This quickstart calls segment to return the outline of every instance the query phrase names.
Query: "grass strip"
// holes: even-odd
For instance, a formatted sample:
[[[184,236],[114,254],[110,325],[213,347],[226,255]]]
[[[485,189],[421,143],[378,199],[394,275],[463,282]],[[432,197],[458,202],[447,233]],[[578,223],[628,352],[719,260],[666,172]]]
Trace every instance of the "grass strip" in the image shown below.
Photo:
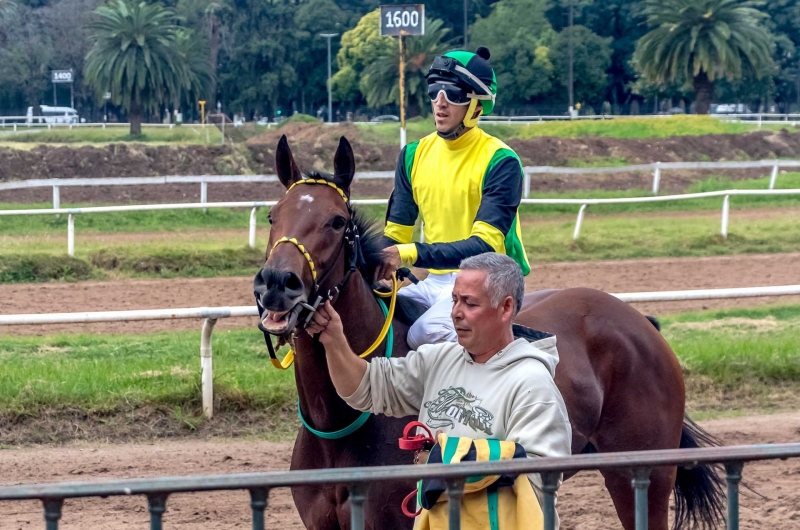
[[[603,260],[661,257],[694,257],[759,253],[777,253],[796,252],[800,245],[800,224],[796,210],[763,212],[753,210],[756,216],[732,210],[727,240],[721,237],[719,213],[616,215],[586,215],[579,240],[572,240],[575,217],[570,215],[523,216],[523,241],[530,261],[534,263],[565,261]],[[246,228],[236,232],[207,230],[181,231],[126,241],[122,238],[79,233],[76,239],[76,259],[65,258],[66,237],[64,233],[54,236],[0,237],[0,283],[18,282],[117,277],[197,277],[253,275],[263,261],[267,232],[265,227],[258,235],[256,249],[242,246],[247,236]]]
[[[798,129],[791,125],[764,124],[760,127],[755,123],[734,123],[707,116],[675,116],[662,118],[618,118],[606,120],[544,121],[527,124],[481,124],[481,128],[490,134],[506,141],[513,139],[527,139],[544,136],[571,138],[595,136],[600,137],[627,138],[656,138],[718,134],[739,134],[763,129],[796,131]],[[390,122],[366,125],[359,125],[364,141],[376,144],[395,144],[399,135],[399,124]],[[432,118],[409,120],[407,124],[407,137],[409,142],[416,141],[434,131],[435,127]]]
[[[72,129],[62,127],[50,129],[33,128],[28,132],[3,132],[0,128],[0,142],[17,143],[57,143],[80,144],[99,144],[115,142],[151,143],[212,144],[219,144],[221,140],[221,133],[216,126],[184,125],[170,128],[142,125],[142,135],[130,136],[128,127],[115,126],[104,129],[97,127],[76,127]]]
[[[209,229],[248,229],[250,209],[233,209],[213,208],[204,213],[201,209],[191,210],[165,210],[130,212],[80,214],[76,216],[76,230],[78,234],[86,232],[115,233],[168,232],[186,228]],[[710,198],[663,202],[604,205],[591,205],[589,215],[630,213],[716,211],[721,208],[722,198]],[[42,233],[65,234],[67,227],[67,216],[36,215],[32,216],[9,216],[0,218],[0,234],[11,235],[24,235]],[[732,189],[763,190],[768,188],[769,176],[736,181],[716,175],[692,184],[685,192],[696,193]],[[533,192],[530,198],[574,199],[578,198],[595,199],[651,196],[651,191],[644,189],[633,189],[622,191],[594,190],[580,190],[560,193],[556,192]],[[800,205],[800,195],[731,197],[732,210],[774,207],[787,207]],[[522,205],[519,210],[523,216],[548,214],[577,213],[578,205]],[[800,173],[786,173],[779,175],[776,189],[800,189]],[[386,207],[380,205],[362,206],[357,208],[377,220],[384,220]],[[0,203],[0,209],[51,209],[51,204],[21,204]],[[258,212],[258,224],[263,227],[267,226],[268,209],[264,208]],[[64,207],[79,207],[91,205],[72,204]]]
[[[177,332],[135,336],[95,335],[70,335],[39,337],[18,337],[0,336],[0,361],[4,367],[0,374],[0,423],[22,417],[29,418],[60,411],[71,414],[77,411],[89,415],[106,415],[139,407],[165,407],[172,410],[200,410],[199,332]],[[296,398],[292,371],[282,372],[271,367],[261,334],[255,329],[241,329],[214,333],[214,385],[216,406],[220,411],[265,410],[290,406]]]
[[[0,335],[0,361],[4,368],[0,373],[0,422],[62,413],[112,414],[138,407],[167,407],[173,410],[187,410],[196,415],[200,409],[199,332],[176,332],[145,335],[60,335],[40,337],[15,337]],[[708,415],[708,411],[724,411],[733,408],[769,409],[783,406],[789,394],[795,406],[800,396],[800,305],[681,314],[663,319],[663,333],[680,359],[686,377],[691,411]],[[245,410],[267,411],[290,408],[296,399],[293,371],[277,371],[270,365],[260,332],[254,329],[237,329],[214,333],[214,380],[216,405],[221,415]]]

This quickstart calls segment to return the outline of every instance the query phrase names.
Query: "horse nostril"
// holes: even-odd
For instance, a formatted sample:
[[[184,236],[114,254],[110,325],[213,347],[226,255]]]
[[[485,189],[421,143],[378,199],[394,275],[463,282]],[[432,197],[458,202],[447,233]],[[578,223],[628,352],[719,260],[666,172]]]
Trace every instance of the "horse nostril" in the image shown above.
[[[303,292],[303,285],[299,277],[295,274],[291,272],[287,272],[285,277],[284,284],[285,291],[295,293]]]

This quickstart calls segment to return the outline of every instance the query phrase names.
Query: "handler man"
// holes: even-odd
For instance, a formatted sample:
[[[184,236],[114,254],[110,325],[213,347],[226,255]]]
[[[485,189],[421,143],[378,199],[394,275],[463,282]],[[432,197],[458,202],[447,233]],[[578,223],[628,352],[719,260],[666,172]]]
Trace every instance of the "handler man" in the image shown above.
[[[481,47],[475,52],[453,51],[435,59],[426,77],[437,131],[402,149],[397,165],[394,189],[390,197],[384,234],[389,245],[376,272],[376,279],[388,280],[393,272],[402,266],[415,266],[429,269],[429,276],[418,284],[403,288],[399,293],[423,304],[428,310],[409,330],[407,341],[412,350],[423,344],[457,340],[450,317],[452,289],[459,263],[466,258],[487,252],[495,252],[512,257],[526,275],[530,270],[522,243],[517,210],[521,200],[524,175],[519,157],[507,145],[478,128],[478,118],[493,111],[497,88],[496,77],[488,61],[490,54],[488,49]],[[424,223],[425,243],[412,243],[413,228],[420,214]]]
[[[524,293],[523,275],[518,265],[509,257],[494,253],[486,253],[462,261],[452,293],[452,318],[458,341],[423,346],[402,358],[375,358],[368,362],[352,352],[344,334],[340,317],[328,302],[314,314],[314,321],[307,329],[310,334],[317,334],[325,348],[330,375],[338,394],[354,409],[397,417],[419,415],[419,421],[450,436],[511,441],[521,445],[529,457],[548,456],[566,456],[571,454],[571,429],[565,404],[553,378],[558,360],[555,337],[551,336],[534,343],[512,337],[512,321],[520,307]],[[541,506],[543,501],[541,476],[532,473],[529,477]]]

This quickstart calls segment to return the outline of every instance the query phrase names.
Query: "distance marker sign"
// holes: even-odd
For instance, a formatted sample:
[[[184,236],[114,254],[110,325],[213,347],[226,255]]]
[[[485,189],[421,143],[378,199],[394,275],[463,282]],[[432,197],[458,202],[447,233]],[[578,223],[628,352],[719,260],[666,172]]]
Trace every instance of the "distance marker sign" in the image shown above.
[[[380,8],[381,12],[380,32],[381,36],[419,36],[424,35],[425,17],[423,4],[405,4],[401,5],[382,5]]]

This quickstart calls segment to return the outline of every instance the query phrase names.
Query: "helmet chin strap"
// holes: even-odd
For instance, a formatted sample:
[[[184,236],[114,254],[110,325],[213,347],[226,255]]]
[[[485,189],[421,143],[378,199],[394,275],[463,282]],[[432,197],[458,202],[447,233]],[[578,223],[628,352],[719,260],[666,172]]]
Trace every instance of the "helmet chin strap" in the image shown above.
[[[481,112],[476,115],[475,111],[479,102],[477,99],[472,99],[467,109],[465,117],[460,124],[450,131],[446,132],[441,132],[437,131],[438,135],[445,140],[453,141],[459,138],[477,125]]]

